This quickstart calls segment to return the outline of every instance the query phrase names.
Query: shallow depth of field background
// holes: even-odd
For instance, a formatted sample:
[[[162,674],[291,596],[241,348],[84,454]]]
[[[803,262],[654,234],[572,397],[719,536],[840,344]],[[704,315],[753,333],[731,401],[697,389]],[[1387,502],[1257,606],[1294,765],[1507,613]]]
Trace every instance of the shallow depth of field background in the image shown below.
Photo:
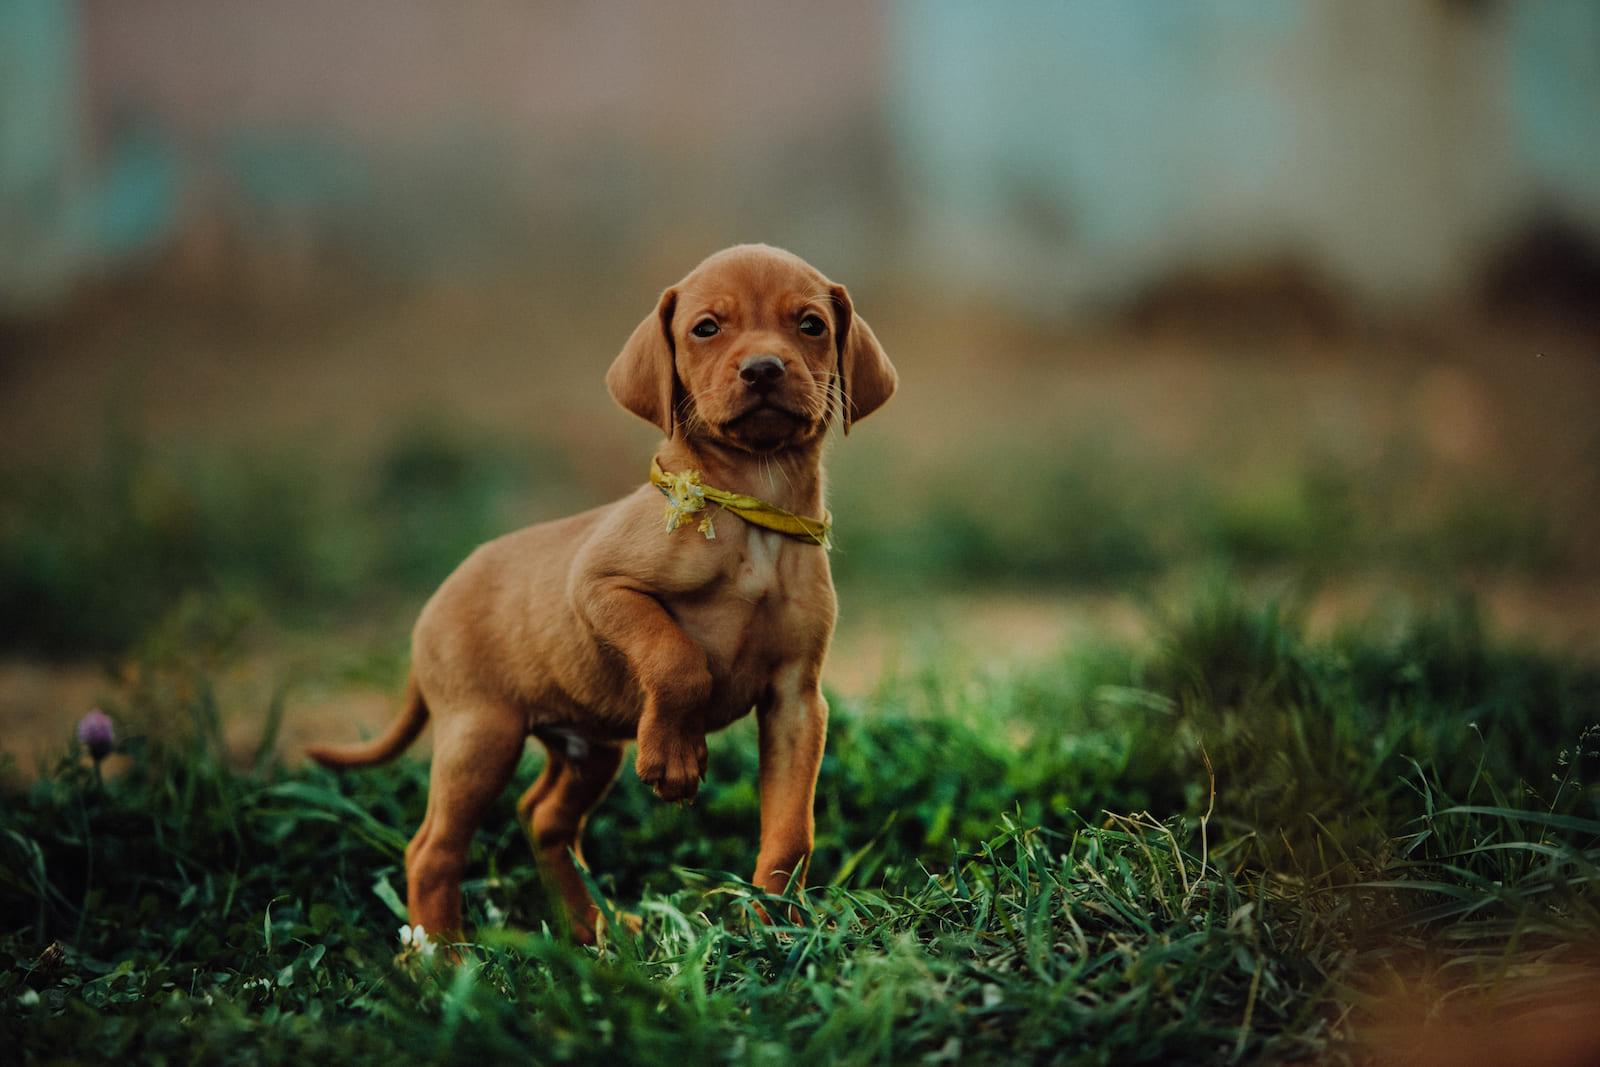
[[[1360,624],[1472,601],[1494,634],[1587,659],[1600,648],[1600,12],[1584,2],[900,3],[485,4],[212,0],[0,2],[0,742],[17,776],[61,751],[77,718],[96,702],[133,716],[149,665],[175,653],[214,657],[222,711],[247,721],[277,701],[287,708],[286,746],[385,720],[403,672],[407,629],[423,599],[473,545],[504,530],[609,500],[641,481],[654,432],[610,403],[601,381],[608,362],[659,292],[712,250],[743,240],[785,245],[846,285],[903,374],[902,393],[831,452],[842,618],[829,684],[856,693],[936,649],[987,665],[1037,657],[1095,635],[1138,639],[1161,604],[1217,577],[1303,606],[1313,627]]]

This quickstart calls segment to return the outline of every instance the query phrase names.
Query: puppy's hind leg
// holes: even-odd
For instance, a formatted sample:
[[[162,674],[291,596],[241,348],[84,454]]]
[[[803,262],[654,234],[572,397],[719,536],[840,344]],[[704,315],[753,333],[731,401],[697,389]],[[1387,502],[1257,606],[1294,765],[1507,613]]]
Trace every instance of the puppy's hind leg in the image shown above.
[[[490,706],[475,710],[459,709],[438,720],[426,815],[423,824],[406,850],[409,922],[422,926],[431,937],[454,937],[462,931],[461,881],[465,872],[470,844],[488,808],[508,783],[520,757],[526,734],[519,714]]]
[[[536,734],[549,752],[544,772],[519,800],[516,812],[538,858],[542,870],[565,906],[574,940],[586,944],[594,943],[600,931],[601,914],[589,892],[576,863],[581,863],[581,835],[588,813],[599,803],[618,775],[624,755],[624,744],[613,742],[585,742],[562,733]]]

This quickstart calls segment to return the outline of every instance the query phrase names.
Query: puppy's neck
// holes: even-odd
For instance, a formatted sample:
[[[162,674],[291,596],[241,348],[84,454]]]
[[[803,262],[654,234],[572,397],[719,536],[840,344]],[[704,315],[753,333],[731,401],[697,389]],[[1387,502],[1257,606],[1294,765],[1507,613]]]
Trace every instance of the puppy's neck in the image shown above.
[[[822,442],[761,454],[756,454],[713,443],[673,437],[658,450],[657,459],[663,470],[676,473],[691,470],[699,471],[703,483],[721,490],[752,496],[797,514],[821,516],[824,512],[824,486],[821,467]]]

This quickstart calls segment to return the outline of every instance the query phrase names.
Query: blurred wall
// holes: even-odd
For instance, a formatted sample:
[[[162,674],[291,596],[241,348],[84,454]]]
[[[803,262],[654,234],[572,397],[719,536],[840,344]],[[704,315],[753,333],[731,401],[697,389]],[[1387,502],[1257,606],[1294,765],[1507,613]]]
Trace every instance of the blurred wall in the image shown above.
[[[164,256],[168,268],[211,279],[249,267],[255,285],[306,285],[331,263],[395,277],[654,259],[751,237],[788,244],[839,274],[894,271],[1044,306],[1112,304],[1177,271],[1291,259],[1378,304],[1433,299],[1460,291],[1516,229],[1542,214],[1600,233],[1600,5],[1588,0],[1086,0],[975,5],[952,0],[508,3],[276,0],[0,0],[0,301],[36,307],[84,276]]]
[[[70,5],[0,0],[0,287],[16,301],[44,296],[74,272],[74,265],[59,261],[70,241],[62,239],[76,224],[72,216],[81,163],[73,135],[76,130],[77,11]]]
[[[85,161],[82,150],[82,103],[78,85],[80,28],[76,6],[32,0],[0,0],[0,295],[1,305],[34,302],[56,295],[82,268],[73,251],[91,243],[83,206]]]
[[[1022,2],[995,7],[952,0],[901,0],[893,7],[896,36],[891,101],[919,237],[937,259],[1042,296],[1116,297],[1170,271],[1266,258],[1302,261],[1360,297],[1387,303],[1441,297],[1470,282],[1494,247],[1536,216],[1551,213],[1594,231],[1600,228],[1600,5],[1587,0],[1443,2],[1376,0],[1241,0]]]
[[[50,306],[81,278],[114,268],[174,237],[181,175],[179,162],[156,134],[165,117],[155,112],[119,128],[114,143],[97,145],[84,45],[87,33],[83,7],[71,0],[0,0],[0,311]]]
[[[295,287],[333,263],[343,270],[353,260],[380,277],[470,273],[641,255],[657,244],[687,244],[704,251],[749,233],[822,249],[872,230],[883,179],[880,9],[848,0],[796,5],[774,1],[692,0],[672,5],[356,0],[140,0],[84,0],[79,4],[0,0],[0,36],[38,58],[30,99],[0,111],[0,124],[33,142],[21,153],[34,171],[88,171],[90,182],[56,181],[66,200],[85,200],[133,155],[162,163],[172,180],[142,201],[114,197],[128,228],[162,229],[166,248],[124,241],[117,251],[125,264],[160,250],[188,278],[244,270],[258,285]],[[33,242],[87,274],[114,257],[100,235],[56,219],[42,219],[47,234]],[[15,304],[40,292],[9,259],[0,268],[0,291]],[[4,210],[26,210],[36,194],[9,178],[0,187]]]

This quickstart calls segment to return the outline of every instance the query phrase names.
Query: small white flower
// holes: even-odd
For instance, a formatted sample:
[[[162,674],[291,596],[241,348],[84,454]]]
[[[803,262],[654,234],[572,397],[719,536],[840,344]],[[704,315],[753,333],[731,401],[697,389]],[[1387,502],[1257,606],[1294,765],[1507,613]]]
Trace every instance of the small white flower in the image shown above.
[[[399,936],[406,953],[417,953],[426,958],[431,958],[434,954],[436,947],[435,943],[429,939],[423,927],[419,925],[404,925],[400,928]]]

